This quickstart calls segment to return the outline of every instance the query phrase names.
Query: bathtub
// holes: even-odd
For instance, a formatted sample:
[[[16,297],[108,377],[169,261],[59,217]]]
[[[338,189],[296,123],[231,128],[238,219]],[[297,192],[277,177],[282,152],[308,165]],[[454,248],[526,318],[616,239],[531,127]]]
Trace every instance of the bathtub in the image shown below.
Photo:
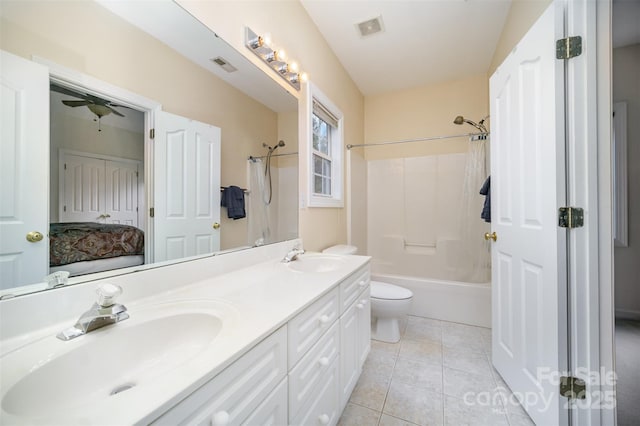
[[[409,314],[419,316],[485,327],[491,327],[491,290],[490,283],[469,283],[393,275],[372,273],[371,277],[373,281],[385,282],[401,286],[412,291],[414,296]]]

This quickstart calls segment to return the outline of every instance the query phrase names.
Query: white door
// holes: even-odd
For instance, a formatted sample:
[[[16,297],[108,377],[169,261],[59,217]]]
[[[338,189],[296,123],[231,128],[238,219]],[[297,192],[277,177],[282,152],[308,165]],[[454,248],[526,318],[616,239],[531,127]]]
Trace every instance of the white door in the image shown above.
[[[49,138],[49,77],[48,68],[0,50],[1,75],[0,86],[0,272],[0,290],[30,283],[42,282],[48,271],[48,244]],[[44,237],[40,241],[30,242],[25,238],[29,232],[39,232]]]
[[[165,112],[159,112],[156,118],[154,150],[154,235],[154,258],[155,262],[214,252],[220,249],[220,229],[214,229],[214,224],[220,223],[220,149],[221,133],[219,128]]]
[[[563,61],[555,59],[555,40],[562,38],[563,9],[555,2],[549,7],[490,79],[491,135],[491,164],[492,230],[498,238],[492,247],[492,285],[493,363],[513,392],[525,398],[525,410],[538,425],[567,424],[568,415],[562,404],[555,373],[566,371],[568,355],[567,346],[567,313],[566,230],[558,227],[558,209],[565,203],[564,99]]]
[[[105,160],[65,153],[62,158],[61,170],[64,176],[62,188],[62,203],[60,203],[60,222],[102,222],[105,209]]]
[[[105,197],[105,209],[104,213],[106,223],[114,223],[134,226],[138,227],[138,182],[139,176],[138,163],[112,160],[105,161],[105,184],[106,188]]]

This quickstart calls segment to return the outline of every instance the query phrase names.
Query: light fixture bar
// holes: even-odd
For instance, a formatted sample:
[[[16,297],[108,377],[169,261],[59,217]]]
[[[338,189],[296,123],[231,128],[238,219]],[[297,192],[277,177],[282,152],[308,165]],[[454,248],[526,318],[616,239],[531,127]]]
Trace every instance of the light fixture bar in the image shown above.
[[[297,63],[293,62],[290,64],[286,62],[286,56],[284,50],[276,50],[270,44],[270,37],[259,36],[248,27],[246,27],[245,38],[245,45],[250,50],[281,77],[297,90],[300,90],[300,82],[306,79],[306,74],[299,71]]]

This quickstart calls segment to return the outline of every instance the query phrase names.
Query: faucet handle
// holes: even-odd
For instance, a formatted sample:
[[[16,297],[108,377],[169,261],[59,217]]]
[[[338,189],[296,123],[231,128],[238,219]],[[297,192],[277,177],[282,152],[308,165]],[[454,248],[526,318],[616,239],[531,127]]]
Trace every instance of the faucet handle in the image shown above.
[[[98,305],[104,308],[109,307],[115,304],[115,300],[123,291],[120,286],[109,283],[105,283],[97,287],[96,292],[98,296],[97,301]]]

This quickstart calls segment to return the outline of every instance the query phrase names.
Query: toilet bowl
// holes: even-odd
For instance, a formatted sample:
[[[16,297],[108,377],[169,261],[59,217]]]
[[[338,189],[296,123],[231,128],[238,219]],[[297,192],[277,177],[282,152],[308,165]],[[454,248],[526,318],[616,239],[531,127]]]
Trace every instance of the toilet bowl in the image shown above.
[[[412,292],[405,288],[395,285],[387,283],[375,281],[371,281],[371,313],[372,325],[371,335],[372,339],[390,343],[397,343],[400,339],[400,333],[399,320],[407,314],[410,308],[413,296]],[[323,253],[329,254],[350,255],[357,253],[357,247],[345,245],[336,245],[323,250]]]

